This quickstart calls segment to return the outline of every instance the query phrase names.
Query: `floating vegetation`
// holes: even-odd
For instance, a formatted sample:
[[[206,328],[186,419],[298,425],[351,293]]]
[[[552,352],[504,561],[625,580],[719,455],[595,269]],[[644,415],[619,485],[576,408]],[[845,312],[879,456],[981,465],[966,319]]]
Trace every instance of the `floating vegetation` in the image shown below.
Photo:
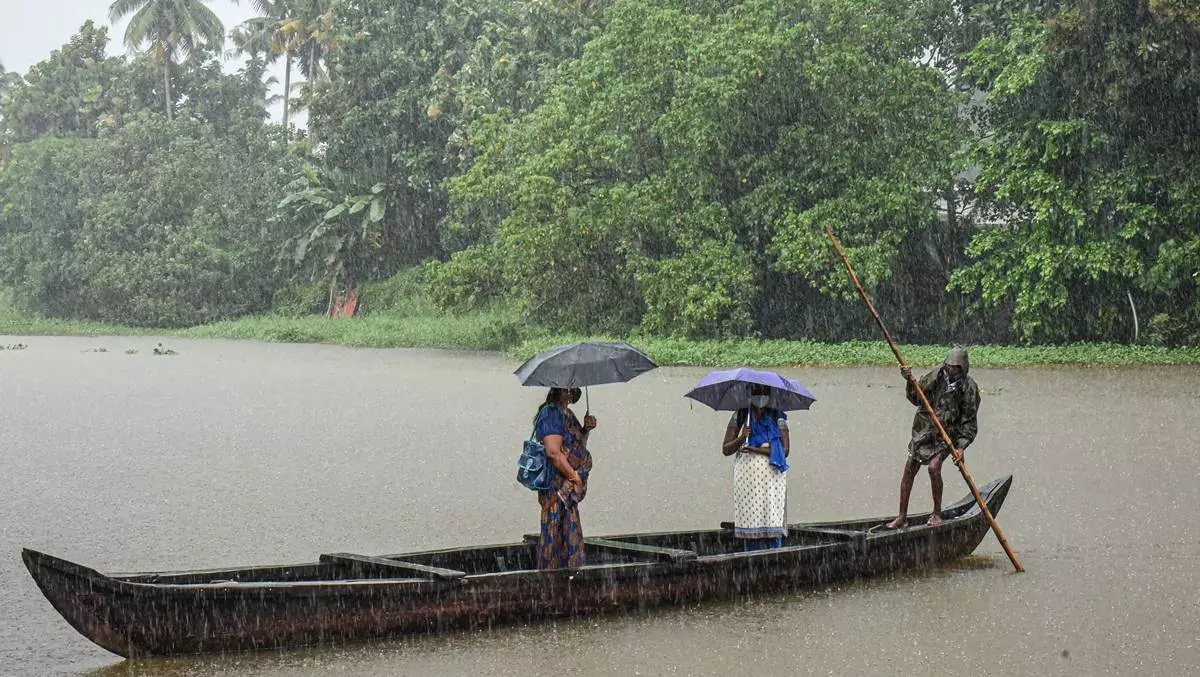
[[[134,355],[138,353],[138,350],[135,348],[130,348],[126,350],[125,349],[125,354],[130,355]]]
[[[25,344],[17,343],[16,344],[0,345],[0,350],[23,350],[29,347]]]
[[[164,347],[160,342],[153,350],[153,355],[174,355],[178,354],[175,350],[168,348]]]
[[[95,348],[87,349],[82,352],[104,353],[108,352],[107,348],[101,347],[97,347]]]

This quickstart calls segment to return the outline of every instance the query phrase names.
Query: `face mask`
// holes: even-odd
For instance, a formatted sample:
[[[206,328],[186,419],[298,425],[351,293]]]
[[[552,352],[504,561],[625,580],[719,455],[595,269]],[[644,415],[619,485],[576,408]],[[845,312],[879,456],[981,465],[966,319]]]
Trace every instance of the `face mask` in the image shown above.
[[[769,400],[769,395],[758,395],[750,397],[750,401],[751,405],[758,408],[764,408],[768,404]]]

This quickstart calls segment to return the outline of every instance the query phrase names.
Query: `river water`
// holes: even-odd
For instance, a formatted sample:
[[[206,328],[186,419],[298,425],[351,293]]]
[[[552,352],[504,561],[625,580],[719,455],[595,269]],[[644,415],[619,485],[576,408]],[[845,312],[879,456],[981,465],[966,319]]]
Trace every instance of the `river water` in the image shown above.
[[[312,561],[321,552],[375,553],[512,541],[537,529],[536,499],[513,481],[513,464],[543,390],[518,387],[510,361],[494,354],[133,337],[77,338],[3,337],[28,349],[0,352],[4,391],[0,481],[0,675],[188,676],[415,675],[860,675],[1182,675],[1200,671],[1200,462],[1194,430],[1200,415],[1200,369],[1192,367],[973,370],[983,394],[980,435],[966,458],[978,485],[1011,472],[1015,484],[997,519],[1028,572],[1016,575],[991,534],[972,556],[940,569],[743,602],[723,602],[623,616],[292,652],[125,662],[76,634],[43,598],[19,560],[20,547],[39,549],[105,571],[161,570]],[[628,384],[591,388],[589,401],[600,425],[590,445],[596,463],[582,517],[588,534],[713,527],[730,517],[730,464],[718,451],[727,417],[681,397],[708,370],[663,367]],[[892,515],[911,415],[896,368],[784,369],[819,397],[811,411],[791,414],[790,522]],[[945,469],[947,503],[968,493],[954,468]],[[913,512],[929,509],[928,478],[921,474],[914,489]],[[158,341],[178,354],[153,355]]]

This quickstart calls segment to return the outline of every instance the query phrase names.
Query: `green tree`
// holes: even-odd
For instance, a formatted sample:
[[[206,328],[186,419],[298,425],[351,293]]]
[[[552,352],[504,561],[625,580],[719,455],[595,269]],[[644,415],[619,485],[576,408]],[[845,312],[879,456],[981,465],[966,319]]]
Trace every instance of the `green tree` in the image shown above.
[[[625,331],[635,326],[657,333],[709,336],[752,334],[757,310],[782,295],[775,287],[844,289],[844,273],[835,269],[820,226],[837,227],[868,284],[888,280],[902,247],[917,235],[943,227],[937,204],[961,166],[965,131],[954,111],[960,102],[941,71],[920,59],[928,44],[929,16],[938,4],[826,0],[799,5],[763,0],[739,3],[617,2],[607,11],[600,35],[586,45],[580,60],[563,65],[562,78],[538,108],[514,124],[474,128],[478,160],[449,186],[459,212],[491,219],[479,232],[491,239],[430,272],[437,299],[473,298],[453,288],[460,283],[484,288],[488,275],[473,274],[462,261],[500,271],[527,311],[564,329]]]
[[[13,81],[6,105],[3,123],[16,143],[32,140],[44,134],[67,134],[85,136],[95,136],[121,119],[151,103],[154,92],[142,87],[142,79],[131,72],[123,58],[106,56],[107,30],[88,21],[71,38],[69,42],[51,53],[49,57],[31,67],[23,79]]]
[[[416,262],[441,253],[437,227],[445,212],[445,193],[441,183],[455,170],[447,160],[446,143],[457,127],[457,117],[441,107],[435,80],[457,71],[486,18],[472,7],[453,3],[393,2],[373,1],[338,5],[331,31],[340,37],[337,50],[327,54],[328,70],[336,76],[312,90],[309,100],[309,130],[323,142],[323,168],[359,177],[362,186],[384,185],[385,214],[381,224],[380,253],[393,269]]]
[[[0,62],[0,170],[8,163],[11,140],[11,133],[5,123],[5,110],[8,106],[12,90],[21,80],[19,73],[8,73]]]
[[[1169,0],[1093,0],[1055,4],[1033,12],[1022,3],[998,3],[979,10],[988,30],[970,55],[970,72],[988,96],[980,115],[984,134],[974,152],[982,169],[977,184],[994,225],[979,232],[967,250],[975,262],[955,273],[954,286],[977,295],[983,306],[1010,312],[1014,328],[1026,342],[1081,340],[1132,340],[1138,333],[1136,315],[1156,317],[1169,340],[1198,340],[1193,326],[1200,317],[1196,270],[1200,270],[1200,237],[1194,225],[1200,210],[1200,185],[1192,169],[1200,158],[1200,108],[1200,13],[1192,3]]]
[[[285,187],[287,193],[278,206],[298,227],[297,234],[284,244],[282,257],[285,269],[298,272],[297,281],[328,280],[332,291],[339,282],[347,286],[382,276],[379,272],[387,267],[379,255],[382,222],[385,208],[382,183],[358,193],[359,185],[353,176],[338,171],[327,173],[312,165],[301,168],[301,175]]]
[[[154,114],[128,123],[99,138],[45,136],[14,148],[12,163],[0,174],[0,193],[6,197],[0,217],[0,278],[12,291],[19,307],[38,315],[155,326],[184,326],[267,310],[280,283],[275,264],[279,244],[291,235],[288,224],[274,217],[275,207],[294,168],[279,144],[263,134],[250,141],[218,138],[206,122],[182,117],[171,122]]]
[[[174,102],[171,91],[171,67],[177,55],[186,55],[199,46],[219,48],[224,42],[224,26],[214,12],[206,6],[205,0],[115,0],[109,7],[110,20],[114,23],[132,13],[123,41],[129,49],[135,51],[144,43],[150,43],[148,48],[162,68],[163,97],[165,114],[168,120],[172,119]]]
[[[0,117],[3,117],[3,107],[10,95],[13,88],[21,79],[19,74],[14,72],[8,72],[0,62]]]
[[[226,56],[241,56],[246,58],[245,64],[237,71],[246,84],[254,90],[256,98],[264,109],[279,99],[278,95],[269,95],[269,88],[278,82],[274,76],[266,76],[267,66],[277,61],[280,55],[273,50],[273,32],[269,24],[251,19],[230,30],[229,37],[233,47]]]

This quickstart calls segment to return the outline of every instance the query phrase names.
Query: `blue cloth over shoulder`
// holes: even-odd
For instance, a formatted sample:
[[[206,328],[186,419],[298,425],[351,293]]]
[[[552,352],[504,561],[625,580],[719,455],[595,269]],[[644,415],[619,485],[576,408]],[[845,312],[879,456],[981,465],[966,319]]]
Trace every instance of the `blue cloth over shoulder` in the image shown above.
[[[747,415],[750,421],[750,434],[747,444],[752,447],[759,447],[765,444],[769,444],[771,449],[770,460],[770,465],[781,472],[788,470],[790,466],[787,462],[779,428],[776,421],[780,418],[786,419],[786,413],[770,409],[764,409],[761,417],[750,416],[747,410]]]

